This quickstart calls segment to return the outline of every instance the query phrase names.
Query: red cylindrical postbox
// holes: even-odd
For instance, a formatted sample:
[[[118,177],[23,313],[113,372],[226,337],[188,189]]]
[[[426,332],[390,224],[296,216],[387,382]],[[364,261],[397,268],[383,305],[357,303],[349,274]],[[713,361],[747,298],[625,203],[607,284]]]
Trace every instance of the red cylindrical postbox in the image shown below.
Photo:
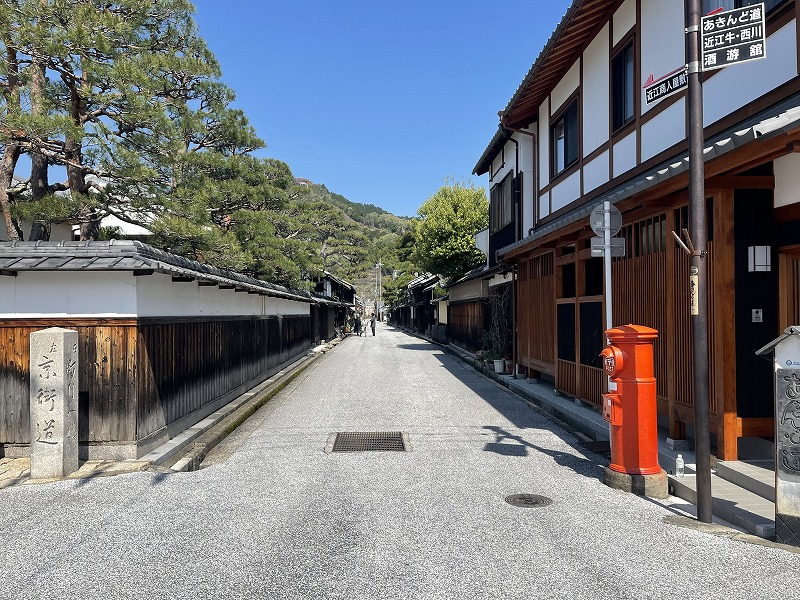
[[[604,369],[610,377],[610,389],[608,394],[603,395],[603,416],[610,423],[611,437],[611,470],[627,474],[650,475],[660,473],[661,469],[658,460],[656,381],[654,376],[653,345],[658,333],[655,329],[636,325],[626,325],[607,330],[605,334],[611,343],[601,353]]]

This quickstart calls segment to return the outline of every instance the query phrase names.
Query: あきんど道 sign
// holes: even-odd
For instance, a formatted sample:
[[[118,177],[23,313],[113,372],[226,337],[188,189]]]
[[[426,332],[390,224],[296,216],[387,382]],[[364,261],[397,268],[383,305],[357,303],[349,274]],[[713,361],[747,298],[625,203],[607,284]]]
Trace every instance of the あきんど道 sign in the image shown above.
[[[721,68],[731,65],[766,58],[765,7],[762,3],[726,11],[709,14],[701,18],[701,36],[702,70],[707,71]]]

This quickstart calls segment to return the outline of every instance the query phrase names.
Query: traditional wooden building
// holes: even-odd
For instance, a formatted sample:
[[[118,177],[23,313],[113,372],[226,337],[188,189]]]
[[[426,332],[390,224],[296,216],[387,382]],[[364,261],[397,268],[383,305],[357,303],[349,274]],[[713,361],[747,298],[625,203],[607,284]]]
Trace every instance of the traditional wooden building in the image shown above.
[[[656,0],[574,0],[506,107],[498,130],[473,170],[490,176],[492,223],[516,232],[516,239],[495,250],[500,262],[513,266],[515,285],[515,361],[536,376],[550,377],[559,391],[598,406],[605,381],[598,355],[603,345],[603,260],[591,257],[589,213],[607,199],[622,212],[626,257],[613,259],[614,324],[637,323],[660,331],[655,351],[660,419],[675,440],[692,433],[693,401],[687,256],[669,233],[688,227],[686,99],[684,90],[651,103],[641,89],[653,73],[655,80],[684,66],[685,3]],[[704,73],[705,183],[708,210],[710,422],[718,458],[736,459],[740,437],[771,437],[773,430],[770,365],[755,358],[754,351],[800,320],[800,82],[798,75],[798,4],[792,0],[769,0],[766,4],[766,58]],[[741,0],[705,1],[706,11],[750,4]]]
[[[317,306],[311,307],[312,322],[318,325],[312,330],[320,332],[315,340],[317,343],[327,341],[337,336],[336,331],[344,332],[350,314],[356,307],[358,303],[355,286],[341,279],[326,271],[322,274],[312,278],[314,289],[313,295],[318,301]]]
[[[275,373],[286,363],[309,351],[313,341],[311,309],[320,303],[308,293],[295,291],[185,259],[136,242],[0,242],[0,456],[25,455],[30,441],[29,406],[29,333],[55,325],[79,332],[79,451],[83,458],[136,459]]]

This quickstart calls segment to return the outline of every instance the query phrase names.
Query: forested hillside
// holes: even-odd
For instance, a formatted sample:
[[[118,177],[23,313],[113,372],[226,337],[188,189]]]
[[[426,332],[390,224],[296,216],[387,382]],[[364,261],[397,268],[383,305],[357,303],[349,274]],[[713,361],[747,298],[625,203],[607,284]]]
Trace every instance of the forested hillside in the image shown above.
[[[390,288],[397,277],[403,277],[417,269],[410,261],[410,248],[402,249],[403,241],[411,238],[414,222],[409,218],[396,216],[375,205],[352,202],[340,194],[329,191],[324,184],[311,184],[295,197],[301,211],[314,207],[327,213],[330,219],[328,230],[320,232],[320,254],[324,269],[356,285],[360,297],[373,298],[375,294],[378,262],[382,265],[382,284]]]

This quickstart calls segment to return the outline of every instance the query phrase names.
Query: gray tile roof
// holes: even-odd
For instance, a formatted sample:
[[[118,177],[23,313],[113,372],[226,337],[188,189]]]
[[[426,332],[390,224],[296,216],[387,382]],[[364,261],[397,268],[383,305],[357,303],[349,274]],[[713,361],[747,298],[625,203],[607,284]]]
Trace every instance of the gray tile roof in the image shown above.
[[[138,241],[112,241],[64,242],[0,242],[0,271],[8,273],[23,271],[152,271],[179,277],[185,277],[225,285],[229,285],[270,296],[314,303],[319,303],[319,299],[307,292],[295,290],[253,278],[236,272],[214,267],[157,249]]]

